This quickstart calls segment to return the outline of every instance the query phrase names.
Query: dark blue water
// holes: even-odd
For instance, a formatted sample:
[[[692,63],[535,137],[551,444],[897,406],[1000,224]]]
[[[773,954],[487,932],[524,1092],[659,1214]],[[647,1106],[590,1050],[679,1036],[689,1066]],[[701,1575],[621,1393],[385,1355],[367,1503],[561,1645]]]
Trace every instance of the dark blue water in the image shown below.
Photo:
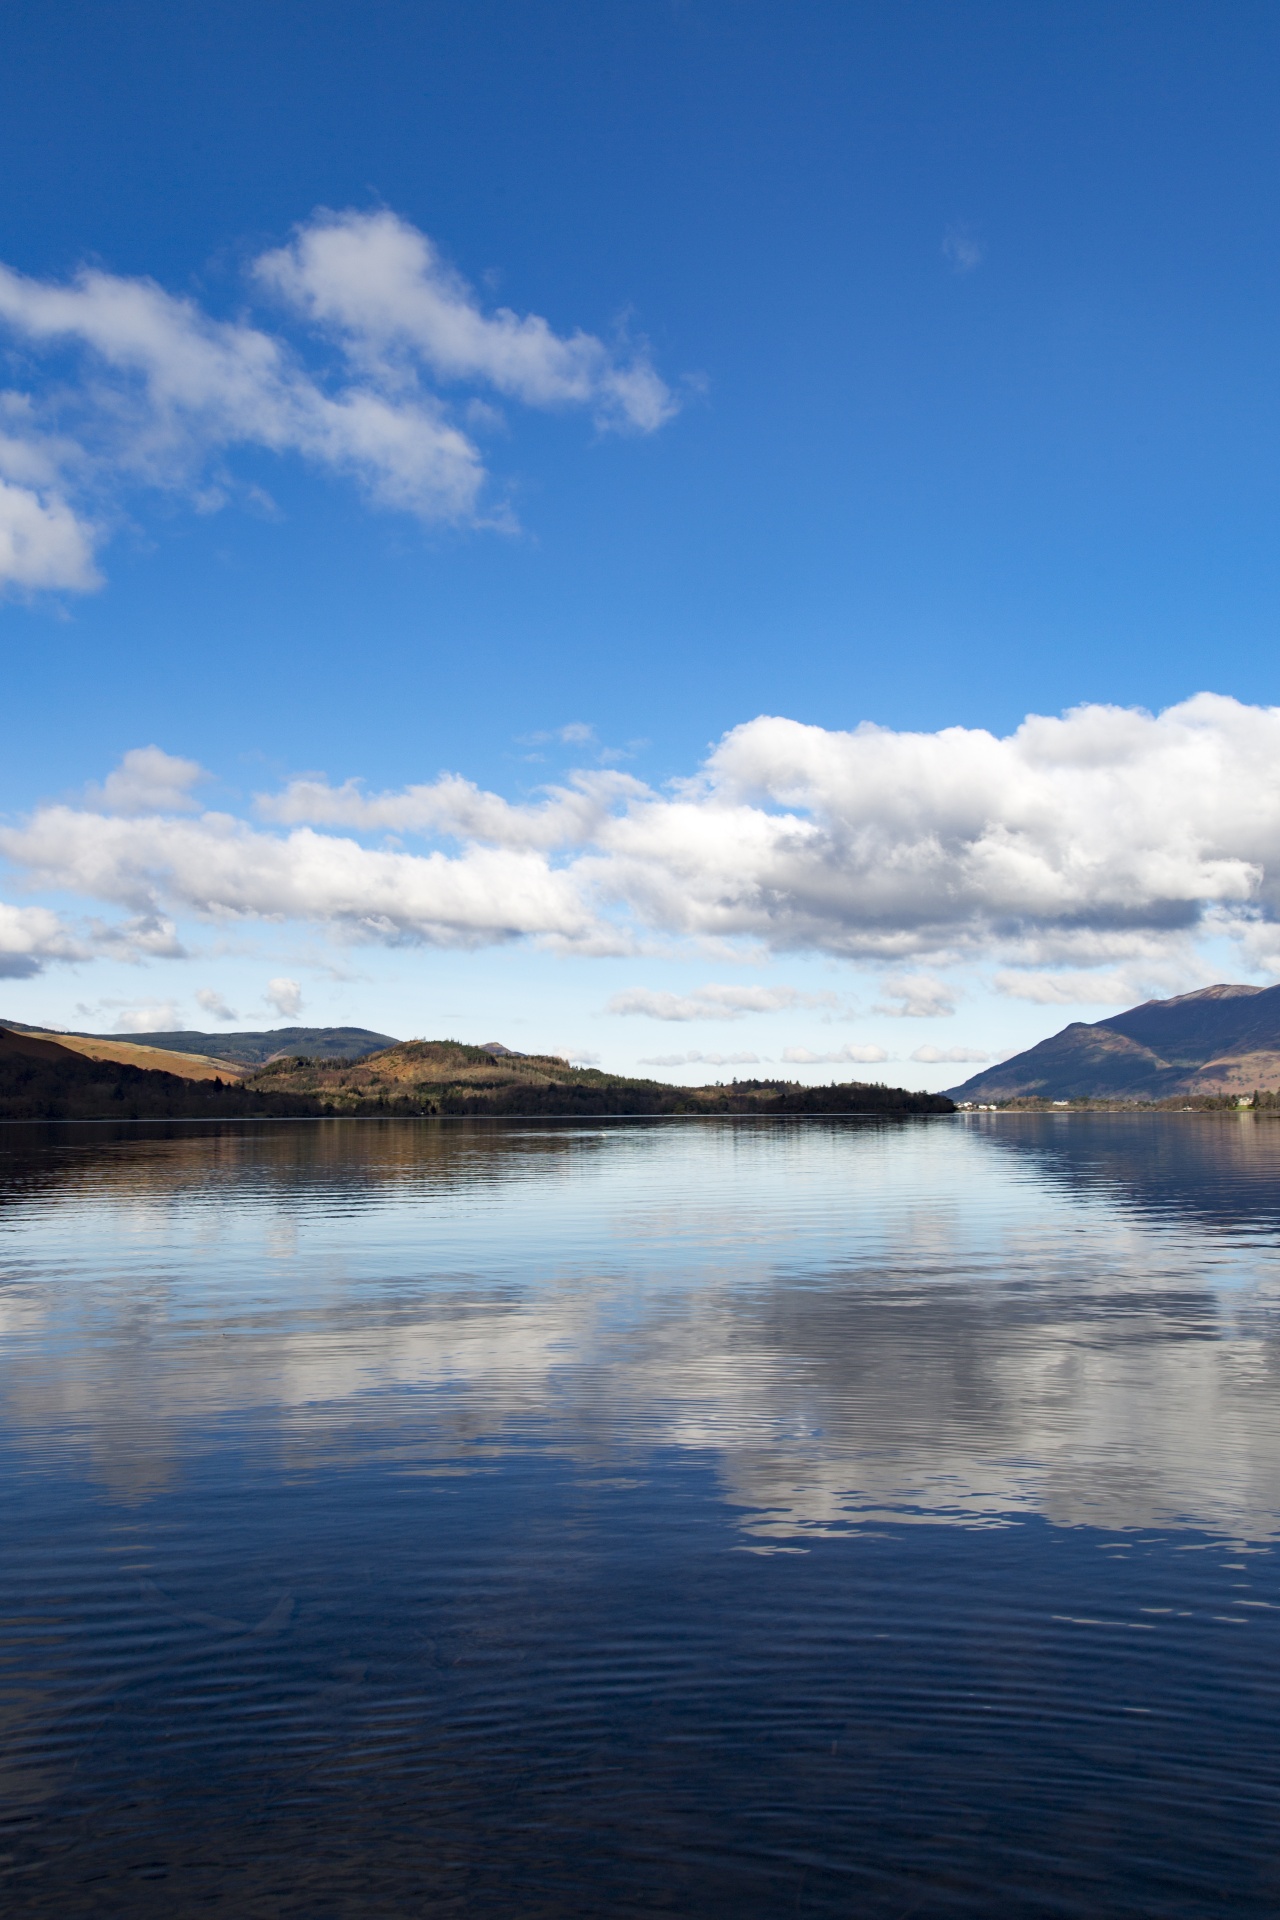
[[[999,1116],[907,1123],[628,1123],[599,1127],[418,1121],[188,1127],[0,1129],[0,1900],[12,1915],[601,1916],[1265,1915],[1280,1910],[1280,1125],[1264,1116]]]

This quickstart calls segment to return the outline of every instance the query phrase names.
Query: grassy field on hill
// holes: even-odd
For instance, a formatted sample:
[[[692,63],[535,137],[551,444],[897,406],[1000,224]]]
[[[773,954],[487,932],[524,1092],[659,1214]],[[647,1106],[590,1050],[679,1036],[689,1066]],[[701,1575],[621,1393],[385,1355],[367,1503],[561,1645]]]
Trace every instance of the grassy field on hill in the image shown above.
[[[245,1089],[231,1076],[225,1081],[162,1071],[123,1061],[92,1056],[36,1034],[0,1029],[0,1119],[19,1120],[159,1119],[281,1116],[308,1110],[296,1097],[284,1102]]]
[[[239,1080],[247,1070],[233,1062],[209,1055],[161,1048],[126,1038],[115,1038],[67,1033],[33,1034],[29,1037],[49,1040],[59,1046],[88,1058],[173,1074],[184,1080]]]

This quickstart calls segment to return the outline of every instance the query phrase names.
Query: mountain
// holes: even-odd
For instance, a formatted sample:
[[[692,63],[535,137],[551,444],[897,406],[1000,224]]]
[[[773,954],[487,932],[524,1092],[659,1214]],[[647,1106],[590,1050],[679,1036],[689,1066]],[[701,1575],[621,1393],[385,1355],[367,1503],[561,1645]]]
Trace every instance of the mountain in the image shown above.
[[[1256,1090],[1280,1090],[1280,986],[1264,989],[1244,985],[1224,984],[1165,1000],[1153,1000],[1098,1023],[1075,1022],[1048,1039],[950,1090],[950,1098],[959,1101],[1000,1101],[1020,1098],[1154,1100],[1207,1095],[1246,1095]]]
[[[126,1057],[122,1054],[103,1052],[102,1048],[146,1048],[174,1054],[197,1055],[216,1066],[225,1065],[244,1070],[260,1066],[281,1054],[304,1054],[325,1059],[352,1060],[396,1044],[395,1037],[356,1027],[290,1027],[254,1032],[209,1033],[192,1030],[136,1033],[110,1036],[32,1027],[16,1021],[0,1022],[8,1030],[36,1033],[68,1046],[80,1041],[100,1043],[96,1057]]]

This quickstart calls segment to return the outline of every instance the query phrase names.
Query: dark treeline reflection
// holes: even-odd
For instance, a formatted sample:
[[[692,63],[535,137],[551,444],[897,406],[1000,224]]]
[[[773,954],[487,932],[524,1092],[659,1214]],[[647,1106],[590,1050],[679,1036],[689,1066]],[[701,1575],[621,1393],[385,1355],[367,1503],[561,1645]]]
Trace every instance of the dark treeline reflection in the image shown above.
[[[16,1915],[418,1915],[909,1915],[1270,1915],[1280,1892],[1273,1838],[1280,1797],[1280,1296],[1280,1128],[1248,1117],[1068,1115],[925,1120],[578,1124],[415,1120],[0,1129],[0,1709],[4,1729],[0,1893]]]
[[[252,1123],[236,1122],[45,1123],[0,1125],[0,1205],[62,1190],[77,1196],[93,1188],[108,1197],[125,1189],[190,1193],[232,1185],[304,1198],[319,1191],[328,1199],[370,1197],[398,1184],[528,1178],[539,1163],[590,1150],[603,1134],[598,1126],[572,1122],[541,1122],[532,1127],[517,1122],[334,1119]]]
[[[1036,1162],[1037,1173],[1079,1193],[1094,1192],[1152,1213],[1177,1212],[1238,1232],[1254,1225],[1266,1233],[1280,1227],[1280,1118],[1245,1111],[1222,1114],[1031,1113],[899,1121],[852,1118],[669,1120],[334,1120],[255,1123],[20,1124],[0,1126],[0,1205],[60,1189],[199,1191],[234,1184],[288,1195],[371,1198],[398,1186],[528,1179],[578,1156],[599,1154],[614,1134],[661,1141],[707,1128],[778,1139],[797,1133],[846,1139],[914,1131],[922,1125],[962,1127],[998,1152]]]

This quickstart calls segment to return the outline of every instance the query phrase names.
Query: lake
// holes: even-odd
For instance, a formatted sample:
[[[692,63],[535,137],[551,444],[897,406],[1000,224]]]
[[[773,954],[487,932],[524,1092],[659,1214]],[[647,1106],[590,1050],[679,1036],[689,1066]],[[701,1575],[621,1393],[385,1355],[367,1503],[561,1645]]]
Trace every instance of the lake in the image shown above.
[[[0,1692],[3,1909],[17,1916],[717,1916],[1274,1916],[1280,1899],[1280,1118],[1242,1114],[959,1115],[918,1121],[314,1122],[0,1128]]]

